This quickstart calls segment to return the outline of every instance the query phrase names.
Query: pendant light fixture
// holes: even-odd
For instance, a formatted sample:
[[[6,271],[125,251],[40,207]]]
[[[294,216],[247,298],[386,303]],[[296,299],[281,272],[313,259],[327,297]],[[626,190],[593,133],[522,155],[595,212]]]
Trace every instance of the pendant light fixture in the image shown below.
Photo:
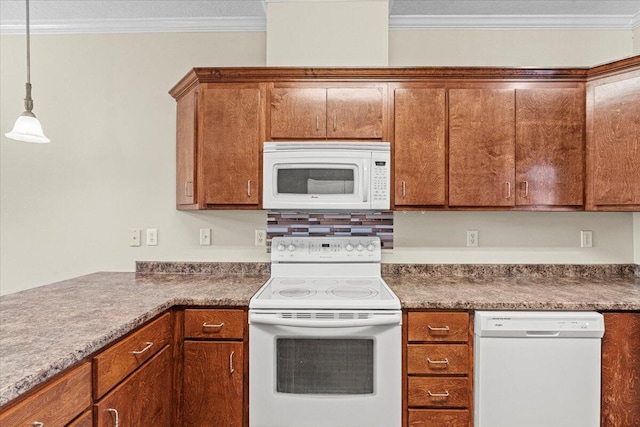
[[[33,101],[31,95],[30,70],[30,30],[29,7],[29,0],[26,0],[26,29],[27,51],[27,72],[26,95],[24,100],[25,110],[18,118],[15,123],[13,128],[10,132],[5,134],[6,137],[19,141],[38,143],[49,143],[50,141],[43,133],[41,124],[32,111],[33,107]]]

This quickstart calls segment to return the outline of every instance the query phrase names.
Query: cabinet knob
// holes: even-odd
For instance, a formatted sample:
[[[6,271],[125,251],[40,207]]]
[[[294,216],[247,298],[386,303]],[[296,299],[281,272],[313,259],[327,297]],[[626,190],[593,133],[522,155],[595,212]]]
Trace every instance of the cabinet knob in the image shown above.
[[[448,391],[446,389],[444,393],[432,393],[431,390],[428,390],[428,395],[433,398],[448,398],[450,395]]]
[[[233,363],[234,351],[232,351],[229,358],[229,373],[232,374],[235,372],[234,366]]]
[[[528,197],[529,189],[528,181],[523,181],[524,189],[524,196],[522,197]]]
[[[247,196],[250,197],[251,195],[251,182],[253,181],[249,180],[247,182]]]
[[[509,199],[511,198],[511,186],[510,182],[506,182],[506,197],[504,198]]]
[[[113,415],[114,421],[114,427],[119,427],[119,414],[117,410],[112,408],[109,408],[105,410]]]
[[[407,197],[406,196],[406,183],[405,181],[401,181],[402,197],[403,198]]]
[[[35,421],[31,424],[35,427],[43,427],[46,425],[43,422]]]
[[[144,348],[140,350],[136,351],[132,351],[131,354],[138,355],[144,353],[150,349],[153,345],[153,342],[148,342],[144,343],[146,344]]]

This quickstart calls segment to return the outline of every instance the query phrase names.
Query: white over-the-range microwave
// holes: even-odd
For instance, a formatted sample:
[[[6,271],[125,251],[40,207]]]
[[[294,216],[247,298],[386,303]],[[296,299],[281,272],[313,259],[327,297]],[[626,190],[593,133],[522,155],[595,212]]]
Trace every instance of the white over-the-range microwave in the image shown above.
[[[390,146],[389,142],[353,141],[329,142],[310,142],[289,141],[285,142],[265,142],[263,156],[263,209],[314,209],[385,210],[390,208]]]

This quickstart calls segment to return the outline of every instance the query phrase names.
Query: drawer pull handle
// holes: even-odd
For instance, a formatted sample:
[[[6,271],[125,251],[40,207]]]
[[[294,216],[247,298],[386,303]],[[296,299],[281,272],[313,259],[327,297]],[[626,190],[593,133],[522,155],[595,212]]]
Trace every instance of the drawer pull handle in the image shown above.
[[[106,409],[106,411],[111,413],[114,414],[114,427],[119,427],[119,414],[117,410],[112,408],[110,408]]]
[[[448,391],[446,389],[444,393],[432,393],[431,390],[428,390],[428,395],[433,398],[448,398],[450,395]]]
[[[216,324],[210,324],[206,322],[204,322],[202,326],[205,328],[218,328],[218,329],[223,327],[224,325],[224,323]]]
[[[31,424],[35,427],[44,427],[45,424],[43,422],[35,421]]]
[[[429,325],[428,327],[429,331],[438,332],[446,332],[450,331],[450,330],[449,326],[441,327],[433,327]]]
[[[153,342],[146,342],[146,343],[145,347],[141,350],[137,351],[132,351],[131,354],[138,355],[144,353],[150,349],[153,345]]]
[[[446,358],[443,360],[432,360],[429,358],[427,358],[427,362],[430,364],[439,365],[448,365],[449,363],[448,358]]]
[[[229,358],[229,373],[232,374],[236,371],[235,370],[233,364],[233,357],[235,352],[233,351],[232,351]]]

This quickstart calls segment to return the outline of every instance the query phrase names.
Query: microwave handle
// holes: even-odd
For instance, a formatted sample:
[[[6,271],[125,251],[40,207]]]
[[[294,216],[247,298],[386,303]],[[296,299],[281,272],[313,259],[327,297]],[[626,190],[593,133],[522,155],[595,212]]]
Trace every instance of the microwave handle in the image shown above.
[[[319,328],[338,328],[357,327],[370,326],[399,325],[402,323],[400,314],[387,315],[365,319],[333,320],[297,319],[280,318],[269,314],[250,313],[250,324],[261,324],[281,326]]]
[[[365,161],[365,163],[363,167],[363,202],[368,202],[369,184],[370,177],[369,174],[368,166]]]

